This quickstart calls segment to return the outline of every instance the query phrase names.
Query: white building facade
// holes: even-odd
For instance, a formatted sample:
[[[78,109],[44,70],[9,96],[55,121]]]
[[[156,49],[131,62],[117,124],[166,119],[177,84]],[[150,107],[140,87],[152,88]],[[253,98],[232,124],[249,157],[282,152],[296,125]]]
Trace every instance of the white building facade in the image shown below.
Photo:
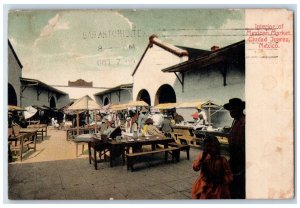
[[[160,93],[161,89],[166,88],[173,88],[177,80],[176,76],[174,74],[166,73],[162,72],[161,70],[168,67],[184,62],[188,60],[188,52],[172,45],[165,43],[161,42],[157,37],[151,36],[147,47],[140,61],[132,74],[133,78],[133,100],[143,100],[152,106],[156,105],[160,103],[159,98]],[[177,98],[173,101],[177,102]]]
[[[160,103],[199,101],[212,101],[217,104],[222,105],[228,102],[230,99],[236,97],[245,100],[245,42],[241,41],[223,48],[213,47],[211,51],[205,51],[195,58],[189,59],[189,51],[162,42],[156,37],[150,37],[149,44],[138,65],[132,74],[134,79],[133,90],[133,100],[149,99],[152,107]],[[212,116],[212,121],[217,128],[226,125],[231,126],[232,119],[227,111],[223,110]],[[196,109],[183,110],[177,109],[178,113],[182,114],[186,120],[192,120],[191,115]],[[140,96],[147,93],[147,96]]]

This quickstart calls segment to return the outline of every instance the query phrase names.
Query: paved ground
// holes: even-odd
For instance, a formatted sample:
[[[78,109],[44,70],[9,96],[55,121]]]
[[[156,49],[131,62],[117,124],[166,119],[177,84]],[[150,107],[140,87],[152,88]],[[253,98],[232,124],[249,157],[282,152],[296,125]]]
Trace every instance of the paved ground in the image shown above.
[[[43,200],[47,199],[56,200],[110,200],[108,199],[121,200],[165,199],[169,200],[176,199],[191,199],[191,188],[193,183],[197,177],[198,173],[192,170],[192,163],[199,153],[198,149],[191,149],[191,158],[187,161],[185,152],[181,152],[181,160],[177,163],[170,162],[165,164],[159,155],[154,158],[146,158],[147,162],[138,164],[136,172],[127,171],[126,166],[121,166],[121,159],[115,167],[111,168],[108,162],[98,163],[98,170],[94,169],[93,165],[89,164],[87,156],[87,150],[79,157],[75,157],[76,145],[71,141],[66,141],[65,136],[65,131],[49,129],[48,136],[43,141],[39,141],[37,145],[37,150],[35,153],[31,150],[24,158],[22,162],[13,162],[8,165],[8,192],[9,199],[16,200]]]

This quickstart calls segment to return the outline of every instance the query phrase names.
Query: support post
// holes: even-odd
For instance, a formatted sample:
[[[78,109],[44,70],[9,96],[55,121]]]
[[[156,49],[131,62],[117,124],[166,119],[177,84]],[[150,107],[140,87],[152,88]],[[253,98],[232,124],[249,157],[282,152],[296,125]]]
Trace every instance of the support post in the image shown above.
[[[223,78],[223,86],[226,86],[227,84],[227,79],[226,81],[227,75],[227,70],[228,64],[226,63],[225,62],[221,70],[221,71]]]
[[[182,86],[182,92],[184,92],[184,73],[181,73],[181,79],[179,76],[175,71],[174,73],[176,76],[178,80],[181,84]]]

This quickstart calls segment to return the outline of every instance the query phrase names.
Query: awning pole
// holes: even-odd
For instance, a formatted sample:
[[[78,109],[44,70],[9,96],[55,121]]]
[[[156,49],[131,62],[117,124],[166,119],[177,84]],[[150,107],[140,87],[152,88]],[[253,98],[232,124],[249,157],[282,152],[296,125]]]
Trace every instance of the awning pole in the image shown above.
[[[95,128],[95,133],[97,133],[97,119],[96,110],[94,110],[94,114]]]
[[[76,113],[77,121],[77,135],[79,135],[79,112]]]
[[[208,117],[209,127],[211,124],[211,108],[209,106],[208,111]]]

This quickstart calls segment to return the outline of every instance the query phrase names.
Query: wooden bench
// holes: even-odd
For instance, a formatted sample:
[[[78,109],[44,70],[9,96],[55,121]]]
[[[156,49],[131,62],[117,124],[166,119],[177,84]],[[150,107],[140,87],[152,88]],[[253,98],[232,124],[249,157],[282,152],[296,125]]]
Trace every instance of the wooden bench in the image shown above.
[[[180,149],[177,147],[169,147],[171,148],[158,149],[151,151],[141,152],[133,153],[129,153],[126,155],[127,159],[127,170],[131,169],[132,172],[134,170],[133,165],[137,162],[138,158],[142,156],[156,154],[156,153],[160,153],[164,152],[165,154],[165,160],[166,162],[168,158],[168,154],[171,154],[172,156],[172,160],[173,162],[175,158],[177,162],[178,161],[180,160]]]
[[[190,149],[190,145],[186,144],[179,144],[175,142],[171,143],[169,143],[168,146],[173,147],[177,147],[181,150],[179,151],[186,151],[188,161],[190,159],[189,155]]]
[[[184,129],[178,128],[174,128],[172,133],[172,137],[175,138],[175,142],[179,144],[183,144],[182,143],[181,141],[183,140],[187,141],[185,143],[191,146],[197,147],[200,145],[197,145],[194,134],[193,135],[193,130],[188,128]]]
[[[38,128],[38,132],[36,133],[41,136],[42,136],[42,141],[44,137],[44,132],[46,137],[47,135],[47,124],[31,124],[26,127],[28,128]]]

